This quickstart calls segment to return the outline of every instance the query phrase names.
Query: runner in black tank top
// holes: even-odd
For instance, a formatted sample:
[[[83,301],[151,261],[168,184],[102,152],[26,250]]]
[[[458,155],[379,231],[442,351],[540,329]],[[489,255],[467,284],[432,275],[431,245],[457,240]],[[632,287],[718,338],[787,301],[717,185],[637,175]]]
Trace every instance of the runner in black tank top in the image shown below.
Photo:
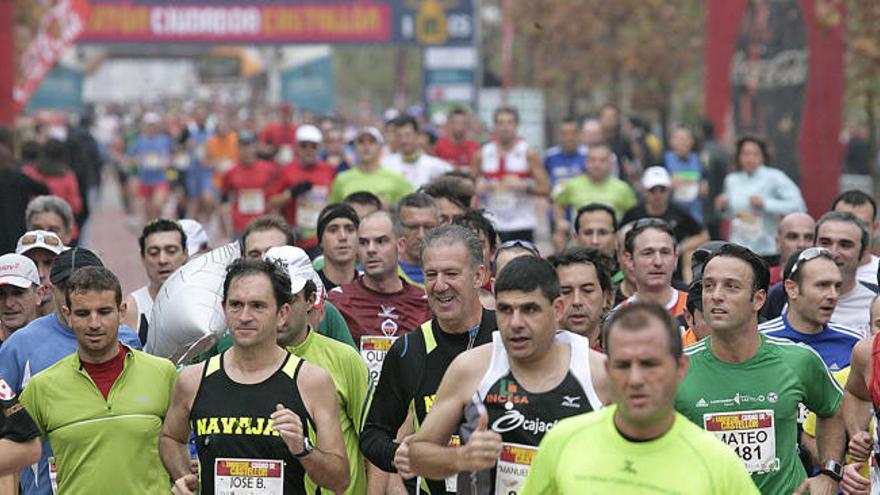
[[[225,353],[211,358],[205,366],[201,384],[194,400],[190,416],[191,426],[196,438],[196,446],[201,467],[200,484],[202,494],[226,493],[242,486],[233,486],[233,476],[224,476],[227,466],[243,466],[234,460],[253,459],[279,462],[283,472],[283,494],[306,494],[303,482],[304,470],[299,461],[293,457],[279,433],[271,428],[270,416],[279,402],[300,417],[306,437],[313,432],[312,421],[304,405],[296,385],[297,376],[304,361],[288,353],[280,368],[266,380],[257,384],[241,384],[230,379],[223,366]],[[267,473],[277,474],[269,464]],[[215,480],[220,482],[221,486],[215,486]],[[263,484],[271,483],[267,479]]]
[[[488,426],[490,430],[500,434],[503,442],[501,455],[496,469],[487,476],[482,476],[480,482],[485,486],[472,489],[471,473],[460,473],[458,483],[458,494],[492,493],[508,495],[515,492],[524,483],[530,461],[544,435],[561,419],[599,409],[603,406],[593,386],[589,361],[589,341],[584,337],[565,331],[556,333],[556,341],[570,345],[571,351],[568,372],[557,386],[545,392],[533,393],[525,389],[514,377],[500,334],[496,331],[493,335],[491,362],[471,402],[466,406],[464,414],[465,421],[460,428],[461,443],[466,443],[478,424],[481,408],[488,414]]]
[[[609,396],[603,356],[590,348],[588,339],[570,332],[556,330],[556,322],[562,310],[558,275],[548,261],[533,256],[522,256],[512,260],[502,270],[495,283],[498,328],[491,345],[475,348],[457,357],[444,376],[431,410],[410,444],[410,465],[412,472],[424,477],[436,479],[455,475],[456,492],[460,494],[501,495],[516,494],[524,481],[540,440],[560,419],[598,409]],[[448,446],[450,435],[460,433],[462,446],[454,449]]]

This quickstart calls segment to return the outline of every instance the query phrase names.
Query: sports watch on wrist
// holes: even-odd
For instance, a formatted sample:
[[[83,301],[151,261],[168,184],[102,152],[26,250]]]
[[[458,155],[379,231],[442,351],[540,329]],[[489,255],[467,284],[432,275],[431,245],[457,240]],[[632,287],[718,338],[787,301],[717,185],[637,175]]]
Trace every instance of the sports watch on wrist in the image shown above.
[[[296,458],[301,458],[306,456],[313,452],[314,447],[309,438],[304,436],[303,443],[304,446],[302,451],[292,455]]]
[[[820,473],[828,476],[838,483],[843,479],[844,469],[842,465],[837,462],[833,460],[827,460],[820,472]]]

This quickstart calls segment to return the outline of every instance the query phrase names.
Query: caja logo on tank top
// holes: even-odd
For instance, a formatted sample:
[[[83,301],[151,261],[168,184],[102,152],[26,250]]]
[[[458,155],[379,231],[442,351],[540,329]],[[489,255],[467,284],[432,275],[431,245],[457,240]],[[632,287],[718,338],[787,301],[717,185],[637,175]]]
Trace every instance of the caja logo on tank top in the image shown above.
[[[503,415],[495,420],[491,425],[491,429],[497,433],[505,433],[519,428],[526,432],[536,435],[547,432],[554,427],[558,420],[548,421],[544,421],[539,418],[531,419],[526,418],[521,412],[514,409],[508,409]],[[505,405],[512,406],[512,402]]]

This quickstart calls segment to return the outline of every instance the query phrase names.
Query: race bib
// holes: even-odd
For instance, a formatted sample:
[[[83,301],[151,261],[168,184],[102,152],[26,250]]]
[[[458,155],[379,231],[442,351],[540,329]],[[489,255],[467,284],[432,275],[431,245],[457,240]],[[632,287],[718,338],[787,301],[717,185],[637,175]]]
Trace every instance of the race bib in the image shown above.
[[[457,476],[459,475],[456,474],[445,479],[445,487],[447,492],[457,493]],[[457,435],[452,435],[448,444],[449,447],[461,447],[461,438]]]
[[[283,495],[284,490],[283,462],[274,460],[236,459],[220,458],[215,460],[214,477],[215,495]]]
[[[143,156],[142,165],[144,169],[153,170],[162,169],[162,158],[160,154],[154,153],[149,153]]]
[[[761,235],[763,228],[763,224],[762,217],[749,212],[738,212],[731,222],[731,233],[741,238],[754,238]]]
[[[294,156],[292,147],[286,144],[281,146],[276,154],[276,162],[281,165],[286,165],[293,161]]]
[[[48,464],[49,476],[52,493],[53,495],[57,494],[58,490],[57,479],[57,465],[54,456],[48,458],[47,462]]]
[[[517,197],[516,192],[500,190],[490,194],[489,198],[488,207],[490,210],[498,212],[510,211],[516,208],[516,203]]]
[[[530,467],[538,451],[538,447],[512,443],[503,443],[501,453],[496,467],[495,490],[495,495],[517,495],[524,484],[529,472]]]
[[[397,337],[391,336],[385,336],[363,335],[360,340],[360,349],[361,355],[368,367],[371,385],[377,383],[380,376],[383,362],[388,351]]]
[[[774,410],[757,410],[753,411],[703,414],[704,429],[712,433],[735,452],[743,462],[749,474],[777,471],[780,469],[780,461],[776,454]]]
[[[297,201],[296,216],[296,225],[301,229],[313,231],[317,229],[318,216],[324,205],[326,205],[329,194],[329,187],[320,185],[313,185],[312,189],[298,197]]]
[[[234,167],[234,161],[231,159],[224,159],[218,162],[218,171],[222,174]]]
[[[253,214],[258,215],[264,213],[265,209],[265,198],[263,190],[259,189],[245,189],[240,191],[238,201],[238,209],[243,214]]]
[[[688,181],[686,182],[682,182],[676,186],[673,192],[673,197],[676,202],[691,202],[697,199],[699,195],[699,189],[700,183],[696,181]]]

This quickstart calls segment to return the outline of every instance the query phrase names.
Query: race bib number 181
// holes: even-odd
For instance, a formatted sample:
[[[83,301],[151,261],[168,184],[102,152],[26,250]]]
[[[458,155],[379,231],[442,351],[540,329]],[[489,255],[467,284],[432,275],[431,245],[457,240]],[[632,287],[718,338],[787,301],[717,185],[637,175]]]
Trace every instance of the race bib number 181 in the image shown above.
[[[704,414],[704,428],[713,434],[732,449],[741,459],[749,473],[762,473],[780,470],[780,462],[776,454],[774,410],[756,410],[754,411]]]
[[[284,495],[284,483],[283,462],[275,460],[233,459],[224,459],[215,460],[214,481],[215,495]]]

